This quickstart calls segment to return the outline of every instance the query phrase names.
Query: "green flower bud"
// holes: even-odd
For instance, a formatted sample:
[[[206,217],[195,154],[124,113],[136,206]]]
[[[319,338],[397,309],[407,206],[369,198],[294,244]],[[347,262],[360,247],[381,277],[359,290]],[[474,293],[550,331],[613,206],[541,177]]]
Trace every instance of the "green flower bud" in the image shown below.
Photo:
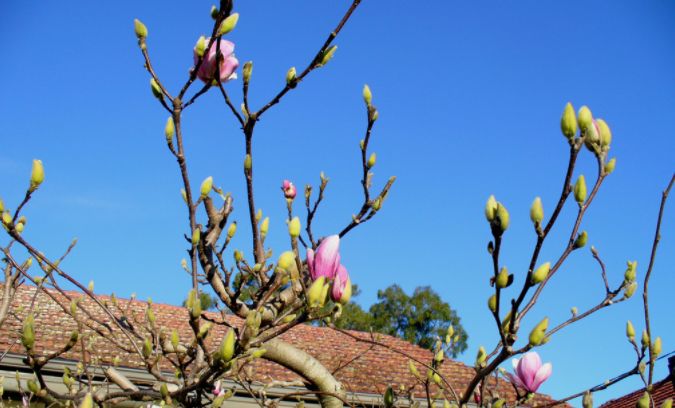
[[[654,342],[652,346],[652,351],[654,358],[658,357],[658,355],[660,355],[662,351],[662,341],[660,337],[657,337]]]
[[[323,66],[327,64],[333,57],[337,49],[337,45],[333,45],[323,53],[323,55],[322,60],[320,65]]]
[[[626,282],[630,282],[635,281],[636,277],[636,275],[637,261],[630,261],[628,262],[627,263],[627,268],[624,275],[624,278]]]
[[[181,196],[183,200],[186,204],[188,203],[187,194],[184,188],[179,191],[181,192]]]
[[[447,330],[447,336],[452,337],[454,336],[455,332],[454,326],[450,325]]]
[[[31,175],[30,180],[30,192],[35,191],[44,180],[45,177],[44,168],[41,160],[34,159],[33,162]]]
[[[604,167],[604,172],[607,174],[611,174],[614,170],[616,166],[616,158],[613,158],[607,162]]]
[[[587,243],[588,239],[588,235],[586,231],[581,231],[583,232],[579,233],[573,245],[573,248],[576,249],[583,248]]]
[[[70,304],[70,313],[74,318],[77,312],[77,307],[78,301],[77,299],[73,299]]]
[[[578,310],[576,306],[574,307],[572,307],[570,311],[571,311],[572,316],[576,316],[578,314]]]
[[[544,340],[546,331],[548,327],[549,321],[548,317],[545,317],[540,323],[539,322],[531,332],[529,336],[529,345],[536,346],[541,345]]]
[[[584,175],[580,175],[577,180],[574,186],[574,193],[575,199],[579,205],[583,205],[586,199],[587,195],[587,189]]]
[[[199,319],[202,311],[201,307],[201,303],[199,295],[195,290],[191,290],[188,295],[188,300],[187,298],[186,306],[190,313],[192,319]]]
[[[148,308],[146,311],[146,318],[148,322],[152,325],[154,325],[156,318],[154,312],[152,308]]]
[[[142,354],[145,359],[147,359],[152,355],[153,347],[152,349],[152,344],[149,338],[145,338],[142,349]]]
[[[592,126],[593,118],[592,114],[589,108],[584,105],[579,109],[578,114],[578,124],[582,131],[586,131],[590,127]]]
[[[501,399],[498,399],[492,403],[492,408],[503,408],[506,402],[505,400],[500,398]],[[448,408],[450,406],[449,402],[448,404]]]
[[[2,213],[2,221],[5,226],[8,226],[12,224],[12,217],[10,213],[6,211]]]
[[[643,349],[647,349],[650,343],[650,338],[645,328],[642,333],[641,342],[642,347]]]
[[[251,357],[254,359],[262,357],[266,352],[266,349],[259,348],[261,349],[256,349],[251,353]]]
[[[262,237],[265,238],[269,230],[269,217],[265,217],[265,218],[262,222],[260,228],[260,232]]]
[[[547,277],[550,271],[551,264],[550,262],[546,262],[538,267],[532,275],[531,280],[531,284],[535,285],[544,281]]]
[[[394,394],[393,390],[391,386],[388,386],[384,394],[383,399],[384,404],[385,408],[389,408],[393,407],[394,403]]]
[[[498,288],[505,288],[508,286],[509,282],[509,275],[508,271],[506,267],[502,267],[500,271],[497,276],[496,281],[495,281]]]
[[[648,392],[644,392],[642,396],[639,399],[636,404],[636,408],[650,408],[651,406],[651,400],[649,395]]]
[[[237,224],[238,223],[234,222],[230,224],[227,231],[227,237],[231,239],[232,238],[233,238],[236,232],[237,228]]]
[[[286,77],[286,81],[287,85],[292,86],[294,86],[297,76],[296,68],[295,67],[291,67],[287,72]]]
[[[296,314],[290,314],[286,316],[282,319],[283,324],[284,323],[289,323],[293,321],[294,321],[297,316]]]
[[[373,168],[376,163],[376,153],[372,153],[369,157],[367,161],[367,168]]]
[[[586,391],[583,396],[582,403],[582,407],[585,408],[593,408],[593,399],[592,394],[590,391]]]
[[[496,213],[496,217],[499,221],[499,227],[502,232],[506,231],[509,225],[510,221],[510,217],[508,212],[506,208],[500,203],[498,203]]]
[[[637,282],[635,281],[633,281],[625,287],[624,292],[624,296],[627,298],[629,298],[633,296],[637,288]]]
[[[232,359],[234,355],[235,345],[235,336],[234,329],[229,329],[221,344],[220,351],[220,356],[223,362],[227,363]]]
[[[363,90],[362,92],[364,101],[367,106],[370,107],[372,102],[372,94],[370,89],[368,85],[366,85],[368,84],[364,85]]]
[[[672,398],[669,398],[663,402],[661,406],[661,408],[672,408],[673,402]]]
[[[440,385],[441,385],[442,381],[440,375],[436,372],[434,372],[432,376],[432,379],[435,384]]]
[[[193,245],[198,245],[200,241],[200,238],[201,232],[199,228],[196,228],[193,232],[192,234],[191,241]]]
[[[176,352],[178,351],[179,343],[180,345],[180,340],[178,332],[176,329],[173,329],[171,335],[171,345],[173,346],[173,350]]]
[[[563,114],[561,118],[561,128],[562,132],[568,139],[572,139],[575,137],[577,130],[577,121],[575,113],[572,104],[568,102],[565,107]]]
[[[168,117],[165,127],[165,135],[167,143],[170,144],[172,143],[172,140],[175,133],[175,126],[174,121],[172,117]]]
[[[600,145],[606,150],[609,146],[611,142],[612,138],[611,130],[606,122],[602,119],[597,119],[596,122],[599,131]]]
[[[217,35],[220,36],[227,34],[234,30],[237,24],[239,17],[239,13],[233,13],[226,18],[222,21],[218,30]]]
[[[408,368],[410,373],[417,378],[420,378],[420,374],[413,360],[408,360]]]
[[[488,300],[488,306],[489,308],[493,313],[496,312],[497,304],[497,299],[495,294],[494,294],[490,296]]]
[[[312,284],[307,291],[307,297],[308,303],[310,307],[318,307],[322,306],[323,302],[322,295],[324,291],[325,280],[325,276],[321,276],[315,280]]]
[[[147,27],[139,20],[138,19],[134,19],[134,26],[135,34],[139,40],[144,39],[147,37],[148,33]]]
[[[378,197],[377,199],[372,202],[371,208],[375,211],[379,211],[381,208],[382,203],[382,199]]]
[[[301,226],[300,219],[296,216],[289,222],[288,227],[289,233],[291,237],[296,238],[300,236]]]
[[[203,180],[200,189],[201,198],[203,199],[206,198],[212,189],[213,187],[213,178],[214,177],[210,176]]]
[[[214,5],[212,5],[210,11],[210,16],[215,20],[217,17],[219,12],[218,8]]]
[[[533,223],[538,224],[543,220],[544,215],[542,202],[540,197],[536,197],[533,202],[530,209],[530,217]]]
[[[15,229],[18,233],[22,233],[26,225],[20,222],[15,225]]]
[[[635,330],[633,325],[631,321],[629,319],[626,324],[626,335],[628,339],[632,342],[634,341],[635,335]]]
[[[495,195],[490,195],[490,196],[487,201],[485,208],[485,213],[486,219],[490,222],[492,222],[495,218],[498,204],[494,196]]]
[[[235,250],[233,254],[234,258],[236,262],[241,262],[243,259],[243,254],[241,251],[237,250]]]
[[[242,71],[243,73],[243,79],[244,83],[248,83],[250,80],[252,73],[252,65],[253,65],[252,61],[249,61],[244,64]]]
[[[87,393],[79,406],[79,408],[93,408],[93,398],[91,393]]]
[[[204,36],[200,36],[194,48],[194,50],[195,54],[199,57],[203,57],[204,54],[207,46],[207,42],[205,37]]]
[[[21,341],[24,346],[27,350],[32,350],[34,346],[35,342],[34,318],[33,314],[29,314],[25,319],[23,323],[23,328],[22,332]]]
[[[245,171],[247,171],[251,170],[252,166],[252,159],[250,154],[248,154],[245,156],[244,167]]]
[[[485,363],[487,358],[487,354],[485,348],[482,346],[480,346],[477,355],[475,363],[476,366],[479,367],[483,366]]]
[[[159,85],[154,78],[150,79],[151,90],[153,94],[156,98],[161,99],[163,98],[163,94]]]
[[[444,359],[444,352],[442,348],[435,354],[434,359],[437,363],[442,363]]]
[[[4,203],[2,199],[0,199],[0,213],[3,213],[5,208],[4,207]]]

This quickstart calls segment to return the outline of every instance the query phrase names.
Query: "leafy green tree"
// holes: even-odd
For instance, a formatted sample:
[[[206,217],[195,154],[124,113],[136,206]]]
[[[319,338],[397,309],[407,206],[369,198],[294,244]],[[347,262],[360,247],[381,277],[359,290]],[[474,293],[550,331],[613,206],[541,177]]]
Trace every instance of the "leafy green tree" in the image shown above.
[[[370,330],[399,337],[425,348],[432,348],[438,336],[443,340],[447,333],[448,326],[452,325],[454,329],[454,338],[449,352],[455,357],[467,348],[468,335],[461,325],[459,317],[449,304],[441,299],[439,295],[428,286],[416,288],[411,296],[407,295],[399,285],[392,285],[385,289],[378,291],[378,301],[371,306],[367,312],[360,306],[353,301],[344,307],[341,318],[336,322],[336,326],[341,328],[365,331]],[[357,296],[360,292],[356,287],[353,294]]]

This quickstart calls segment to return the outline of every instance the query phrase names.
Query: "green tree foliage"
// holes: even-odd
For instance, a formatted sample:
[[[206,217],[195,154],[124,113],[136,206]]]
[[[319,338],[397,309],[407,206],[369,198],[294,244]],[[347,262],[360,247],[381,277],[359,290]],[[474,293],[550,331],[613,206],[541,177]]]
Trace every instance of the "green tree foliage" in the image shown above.
[[[353,302],[344,306],[341,318],[335,324],[340,328],[383,333],[399,337],[425,348],[432,348],[437,336],[444,340],[449,325],[454,326],[456,339],[449,350],[453,357],[464,351],[467,347],[468,335],[461,325],[459,315],[428,286],[416,288],[411,296],[407,295],[399,285],[392,285],[385,289],[378,291],[378,301],[371,306],[367,312],[360,306]],[[357,296],[360,292],[354,284],[353,289],[353,296]]]

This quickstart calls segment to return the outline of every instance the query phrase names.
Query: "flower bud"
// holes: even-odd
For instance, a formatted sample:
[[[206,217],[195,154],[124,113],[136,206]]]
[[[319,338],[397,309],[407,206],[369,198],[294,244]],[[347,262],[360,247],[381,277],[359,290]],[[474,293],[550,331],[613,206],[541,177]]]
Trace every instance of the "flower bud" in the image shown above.
[[[657,337],[654,342],[652,346],[652,351],[654,358],[658,357],[658,355],[660,355],[662,351],[662,341],[660,337]]]
[[[376,163],[376,153],[372,153],[369,157],[367,161],[367,168],[373,168]]]
[[[206,36],[200,36],[194,48],[194,53],[199,57],[203,57],[207,46]]]
[[[668,398],[662,403],[661,408],[672,408],[673,402],[672,398]]]
[[[485,208],[485,214],[486,218],[489,222],[493,221],[496,215],[497,206],[497,202],[493,194],[488,199]]]
[[[154,78],[150,79],[151,90],[153,94],[156,98],[161,99],[163,98],[163,94],[159,85]]]
[[[92,395],[91,393],[87,393],[79,406],[79,408],[93,408],[93,400]]]
[[[200,189],[201,198],[203,199],[206,198],[212,189],[213,185],[213,177],[209,175],[202,183]]]
[[[234,222],[230,224],[227,230],[227,237],[231,239],[232,238],[233,238],[236,232],[237,228],[237,224],[238,223]]]
[[[544,215],[542,202],[540,197],[536,197],[533,202],[530,209],[530,217],[533,223],[538,224],[543,220]]]
[[[582,407],[585,408],[593,408],[593,399],[592,394],[590,391],[586,391],[583,396],[582,403]]]
[[[19,234],[23,232],[26,224],[19,222],[15,225],[15,229]]]
[[[286,77],[286,81],[287,85],[292,86],[294,86],[294,84],[297,78],[296,76],[297,74],[296,69],[295,67],[291,67],[287,72]]]
[[[592,125],[593,119],[592,113],[588,107],[584,105],[579,109],[578,114],[578,124],[582,131],[585,131]]]
[[[635,281],[633,281],[625,287],[624,292],[624,294],[625,298],[629,298],[633,296],[637,288],[637,282]]]
[[[173,346],[173,350],[176,352],[177,352],[180,342],[180,340],[178,332],[176,329],[173,329],[171,335],[171,345]]]
[[[217,17],[219,12],[218,8],[214,5],[212,5],[210,11],[210,16],[215,20]]]
[[[444,359],[444,352],[442,348],[435,354],[434,359],[434,361],[438,363],[442,363]]]
[[[23,327],[22,332],[21,341],[24,346],[27,350],[32,350],[34,346],[35,342],[34,317],[31,313],[25,319],[23,323]]]
[[[496,278],[495,282],[497,287],[500,288],[506,288],[509,284],[509,275],[508,271],[506,267],[502,267]]]
[[[247,171],[251,170],[252,166],[252,159],[250,154],[248,154],[245,156],[244,167],[245,171]]]
[[[2,213],[2,223],[6,226],[7,226],[11,225],[12,221],[12,217],[10,213],[6,211]]]
[[[333,57],[337,49],[337,45],[333,45],[323,53],[322,61],[321,61],[320,65],[323,66],[327,64]]]
[[[384,394],[383,398],[384,406],[385,408],[389,408],[393,407],[394,403],[394,394],[393,390],[391,386],[388,386]]]
[[[650,338],[645,328],[642,333],[641,342],[642,348],[646,350],[650,343]]]
[[[629,319],[626,324],[626,335],[628,339],[632,342],[634,341],[635,335],[635,330],[633,325],[631,321]]]
[[[300,219],[296,216],[289,222],[288,227],[289,233],[291,237],[296,238],[300,236],[301,226]]]
[[[195,229],[192,234],[191,241],[193,245],[198,245],[200,241],[200,238],[201,232],[199,228],[195,228]]]
[[[577,317],[576,316],[578,313],[578,309],[575,305],[574,307],[572,307],[570,311],[573,317]]]
[[[377,199],[372,202],[371,207],[374,211],[379,211],[381,208],[382,203],[382,199],[378,197]]]
[[[220,356],[221,360],[225,363],[229,362],[232,358],[234,354],[235,344],[235,336],[234,329],[229,329],[221,344],[220,351]]]
[[[368,85],[364,85],[362,93],[365,104],[369,107],[371,106],[372,100],[372,94],[370,89]]]
[[[175,126],[174,121],[172,117],[168,117],[165,127],[165,135],[167,143],[170,144],[172,143],[172,140],[175,133]]]
[[[181,196],[183,200],[186,204],[188,203],[187,194],[184,188],[179,191],[181,192]]]
[[[651,400],[648,392],[645,391],[641,397],[639,399],[636,404],[636,408],[650,408],[651,406]]]
[[[325,280],[325,276],[321,276],[315,280],[309,288],[307,292],[307,297],[308,303],[310,307],[320,307],[324,303],[322,298],[321,298],[324,291]]]
[[[584,175],[580,175],[577,180],[574,186],[574,193],[575,199],[579,205],[583,205],[586,199],[587,195],[587,189]]]
[[[186,303],[186,306],[189,312],[192,319],[198,319],[201,315],[202,310],[201,307],[201,303],[199,295],[195,290],[190,290]]]
[[[627,263],[627,268],[624,275],[624,278],[626,282],[630,282],[635,281],[636,277],[636,275],[637,261],[630,261],[628,262]]]
[[[268,232],[269,228],[269,217],[265,217],[265,218],[262,222],[260,228],[260,232],[262,237],[265,238]]]
[[[539,323],[535,327],[531,332],[529,336],[529,345],[536,346],[541,345],[544,340],[546,331],[548,327],[549,320],[547,316]]]
[[[142,349],[142,354],[145,359],[147,359],[152,355],[153,347],[152,349],[152,344],[149,338],[145,338]]]
[[[147,37],[148,33],[147,27],[139,20],[138,19],[134,19],[134,27],[135,33],[138,39],[143,39]]]
[[[419,371],[418,370],[413,360],[408,359],[408,368],[410,373],[414,376],[418,378],[420,377]]]
[[[586,231],[581,231],[583,232],[579,233],[573,245],[573,248],[576,249],[583,248],[587,243],[588,239],[588,235]]]
[[[220,36],[227,34],[234,30],[237,24],[239,17],[239,13],[233,13],[226,18],[222,21],[218,30],[217,35]]]
[[[499,221],[498,225],[502,233],[507,230],[508,227],[510,222],[510,217],[508,212],[506,208],[500,203],[498,203],[496,213],[496,219]]]
[[[243,254],[241,251],[237,250],[235,250],[233,254],[234,258],[237,263],[242,261],[243,259]]]
[[[487,358],[487,354],[485,348],[482,346],[480,346],[477,355],[475,363],[476,366],[479,367],[484,365]]]
[[[607,174],[611,174],[614,170],[616,166],[616,158],[613,158],[607,162],[604,167],[604,172]]]
[[[489,308],[493,313],[496,312],[497,304],[497,299],[495,294],[494,294],[490,296],[488,300],[488,306]]]
[[[577,130],[577,121],[575,113],[572,104],[568,102],[565,107],[563,114],[561,118],[561,128],[562,132],[568,139],[572,139],[575,137]]]
[[[44,180],[45,176],[42,161],[35,159],[33,162],[31,175],[30,182],[30,192],[35,191]]]
[[[243,73],[243,79],[244,83],[248,83],[250,80],[252,73],[252,65],[253,65],[252,61],[249,61],[244,64],[242,71]]]
[[[0,199],[0,213],[3,213],[5,208],[4,207],[4,203],[2,199]]]
[[[610,143],[611,143],[612,137],[611,131],[607,123],[602,119],[597,119],[596,124],[599,132],[600,144],[605,150],[609,147]]]
[[[505,406],[506,400],[505,400],[501,398],[493,402],[491,408],[502,408]],[[450,406],[450,403],[448,401],[447,408],[451,407]],[[445,404],[444,407],[445,408],[446,408]]]
[[[453,337],[455,333],[455,330],[453,326],[451,324],[449,327],[448,325],[447,333],[446,335],[450,337]]]
[[[538,267],[532,275],[531,282],[534,286],[535,285],[544,281],[547,277],[550,271],[551,264],[550,262],[546,262]]]

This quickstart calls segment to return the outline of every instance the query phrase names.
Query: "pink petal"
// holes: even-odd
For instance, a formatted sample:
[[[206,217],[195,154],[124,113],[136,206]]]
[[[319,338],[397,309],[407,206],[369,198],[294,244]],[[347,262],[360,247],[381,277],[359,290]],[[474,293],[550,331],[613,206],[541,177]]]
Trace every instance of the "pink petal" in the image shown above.
[[[229,56],[221,63],[220,68],[220,78],[221,82],[225,82],[229,80],[235,78],[232,76],[239,65],[238,59],[233,56]]]
[[[517,371],[517,375],[526,386],[528,390],[531,386],[537,372],[541,366],[541,360],[539,356],[536,352],[529,352],[524,355],[520,360]]]
[[[327,279],[333,279],[338,268],[340,260],[339,253],[339,242],[340,240],[338,235],[332,235],[324,239],[318,247],[314,259],[314,273],[318,276],[326,276]]]
[[[546,363],[540,367],[536,374],[530,390],[531,392],[535,392],[539,388],[541,384],[549,378],[552,373],[552,367],[551,363]]]
[[[315,280],[317,277],[314,272],[314,251],[310,248],[308,249],[307,250],[307,263],[310,274],[312,280]]]
[[[340,265],[336,274],[332,289],[331,294],[333,301],[338,302],[342,299],[347,283],[348,285],[349,278],[348,273],[346,269],[343,265]]]
[[[526,388],[524,384],[522,382],[519,377],[515,376],[510,373],[506,373],[506,375],[512,383],[521,388]]]

